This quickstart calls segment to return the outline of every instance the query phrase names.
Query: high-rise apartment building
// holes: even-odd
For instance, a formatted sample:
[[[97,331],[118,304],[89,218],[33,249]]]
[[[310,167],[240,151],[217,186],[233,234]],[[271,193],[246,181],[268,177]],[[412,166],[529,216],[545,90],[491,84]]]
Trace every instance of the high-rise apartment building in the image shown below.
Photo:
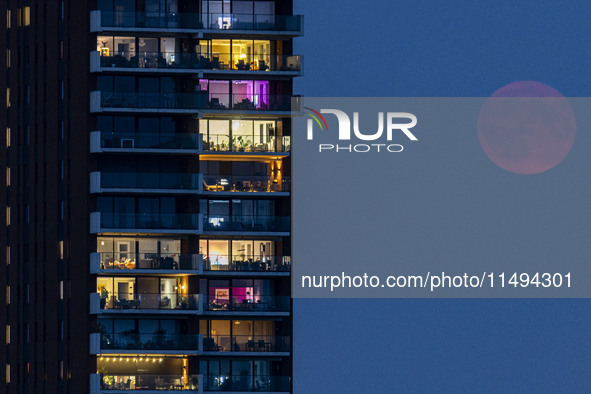
[[[0,215],[0,258],[4,263],[0,295],[0,331],[7,344],[0,354],[0,391],[10,393],[146,393],[174,391],[290,392],[292,367],[290,150],[292,79],[302,73],[302,57],[293,54],[292,40],[303,33],[302,17],[293,15],[292,0],[1,0],[0,27],[6,31],[0,38],[0,89],[6,96],[0,123]]]

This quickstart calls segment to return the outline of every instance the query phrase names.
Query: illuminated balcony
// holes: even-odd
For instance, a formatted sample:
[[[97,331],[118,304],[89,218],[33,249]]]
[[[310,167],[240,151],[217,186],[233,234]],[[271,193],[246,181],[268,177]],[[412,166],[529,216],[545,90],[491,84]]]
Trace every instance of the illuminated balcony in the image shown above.
[[[191,334],[173,334],[155,333],[151,334],[129,333],[116,334],[110,333],[92,333],[90,336],[90,354],[99,354],[103,356],[111,354],[176,354],[180,353],[185,354],[199,354],[199,345],[202,341],[199,335]]]
[[[262,260],[260,257],[254,258],[248,258],[219,255],[214,255],[201,258],[202,269],[200,271],[207,275],[216,276],[253,276],[253,274],[260,276],[289,276],[291,269],[291,260],[290,256],[265,256]]]
[[[287,336],[241,335],[213,335],[203,337],[203,352],[215,354],[237,353],[239,355],[244,355],[244,353],[253,353],[257,355],[264,354],[268,356],[288,356],[291,349],[291,338]]]
[[[202,135],[195,133],[127,133],[123,132],[119,133],[94,131],[90,133],[90,153],[97,153],[103,152],[126,153],[191,154],[197,154],[201,152],[203,147],[202,142]]]
[[[290,76],[302,76],[302,65],[303,61],[301,55],[267,55],[262,59],[249,58],[239,59],[235,62],[222,62],[219,58],[231,58],[231,54],[205,54],[170,52],[142,52],[137,54],[128,52],[104,54],[94,50],[90,54],[90,72],[112,71],[123,72],[129,71],[147,73],[194,73],[198,71],[204,74],[221,74],[234,75],[238,74],[261,75]]]
[[[202,192],[202,174],[152,172],[148,173],[144,172],[114,172],[102,171],[102,172],[90,172],[90,193],[147,193],[170,194],[197,194]]]
[[[183,114],[216,113],[233,113],[238,112],[248,114],[282,115],[284,116],[291,115],[292,106],[291,104],[293,96],[285,95],[261,94],[249,94],[209,93],[202,91],[191,93],[166,93],[122,92],[92,91],[90,95],[90,109],[92,113],[109,112],[137,112]]]
[[[271,152],[280,154],[290,152],[291,144],[291,136],[274,137],[270,136],[268,138],[268,142],[253,143],[248,140],[243,144],[239,144],[233,141],[232,137],[228,134],[210,134],[207,141],[203,142],[203,152],[210,154],[231,152],[241,154],[245,153],[252,154],[257,154],[264,155]],[[202,136],[205,140],[205,135]]]
[[[206,14],[177,12],[176,13],[140,12],[101,11],[91,11],[90,22],[90,32],[114,31],[123,32],[141,31],[146,32],[180,32],[213,34],[217,33],[230,34],[251,34],[278,35],[290,37],[303,35],[303,15],[290,15],[236,14],[212,13]]]
[[[90,232],[94,234],[105,233],[126,233],[181,234],[200,234],[202,231],[202,225],[203,221],[200,214],[180,213],[172,213],[168,214],[160,213],[115,213],[93,212],[90,215]]]
[[[249,298],[243,297],[233,297],[231,300],[214,296],[201,295],[205,300],[203,305],[204,311],[208,314],[241,315],[241,314],[280,315],[288,315],[291,308],[291,296],[265,295],[254,295]]]
[[[183,392],[196,394],[200,392],[199,387],[200,375],[167,374],[129,373],[98,373],[90,375],[90,394],[99,394],[104,393],[113,394],[131,391],[138,394],[162,394]]]
[[[225,192],[232,193],[252,193],[256,192],[263,193],[275,193],[288,195],[291,189],[290,177],[258,176],[224,175],[213,175],[205,174],[203,177],[203,190],[206,194],[213,193],[213,194]]]
[[[124,294],[115,295],[108,293],[104,294],[99,292],[90,294],[90,314],[101,314],[105,313],[114,314],[140,314],[145,313],[194,314],[199,313],[200,307],[200,298],[198,294],[158,293]]]
[[[202,255],[198,254],[158,253],[153,252],[149,253],[138,253],[96,252],[90,254],[90,273],[104,273],[117,274],[122,273],[145,274],[164,274],[168,273],[181,274],[197,274],[203,264],[202,259]]]

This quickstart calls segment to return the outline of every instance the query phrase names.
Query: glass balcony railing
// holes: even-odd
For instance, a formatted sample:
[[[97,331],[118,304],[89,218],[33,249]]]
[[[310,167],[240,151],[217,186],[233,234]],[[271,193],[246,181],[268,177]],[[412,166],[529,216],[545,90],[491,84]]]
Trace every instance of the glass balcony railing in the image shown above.
[[[98,252],[100,268],[104,270],[110,269],[117,270],[140,270],[144,269],[149,270],[198,270],[199,255],[195,254],[162,253],[154,252],[120,253],[118,252]]]
[[[161,334],[157,333],[151,334],[126,333],[120,334],[101,334],[101,351],[108,350],[198,350],[198,335],[182,334]]]
[[[208,297],[207,302],[205,304],[205,309],[209,311],[227,311],[250,312],[290,312],[290,296],[264,295],[254,295],[249,298],[232,297],[234,298],[230,300],[212,297]]]
[[[176,52],[149,52],[141,50],[137,52],[113,52],[108,55],[102,54],[100,60],[101,67],[141,68],[150,69],[188,69],[213,70],[258,71],[289,71],[293,72],[301,70],[301,55],[256,55],[244,58],[228,53],[204,54]]]
[[[142,229],[165,230],[193,230],[197,231],[199,227],[199,214],[175,213],[168,214],[150,213],[100,213],[100,228],[117,229]]]
[[[291,267],[291,260],[290,256],[267,256],[263,258],[259,257],[247,258],[242,258],[220,255],[213,255],[208,257],[204,257],[203,260],[204,271],[231,271],[254,272],[289,272]]]
[[[187,190],[199,190],[199,183],[200,178],[198,174],[181,173],[139,172],[112,172],[102,171],[100,174],[100,188],[151,189],[164,189]]]
[[[290,216],[274,216],[252,215],[243,215],[239,216],[233,215],[222,215],[211,214],[207,215],[203,215],[203,231],[228,231],[251,232],[290,232]]]
[[[290,337],[285,336],[237,335],[233,336],[227,335],[213,335],[203,338],[203,343],[204,351],[228,352],[290,352]]]
[[[216,134],[210,134],[209,137],[203,135],[204,142],[203,147],[204,151],[218,151],[222,152],[226,151],[237,152],[290,152],[291,139],[290,136],[277,137],[268,137],[268,142],[253,142],[247,137],[244,142],[240,143],[236,142],[235,137],[233,139],[231,135]]]
[[[203,187],[204,191],[214,191],[218,192],[222,191],[237,192],[290,192],[290,178],[285,176],[280,179],[270,176],[259,176],[219,175],[203,174],[203,180],[204,184]]]
[[[203,384],[204,386],[203,391],[221,391],[244,392],[290,392],[290,383],[291,381],[289,376],[261,376],[229,375],[223,376],[205,375]]]
[[[101,294],[100,303],[100,309],[139,309],[162,310],[198,310],[198,301],[199,295],[195,294],[161,293],[143,293],[141,294],[120,294],[110,295]]]
[[[198,390],[198,375],[184,375],[181,373],[176,375],[164,374],[148,374],[102,373],[100,376],[100,389],[104,391],[113,390],[122,391],[133,390],[137,392],[136,390],[189,390],[194,391]]]
[[[190,149],[194,150],[199,149],[201,135],[194,133],[127,133],[123,132],[119,133],[105,132],[100,132],[101,148],[147,149]]]
[[[238,94],[198,92],[192,93],[168,93],[114,92],[100,91],[100,107],[116,108],[190,110],[204,109],[244,111],[291,111],[291,102],[292,96],[286,95],[258,94]]]
[[[303,17],[299,15],[277,15],[271,14],[267,15],[210,13],[211,14],[187,13],[130,12],[116,11],[101,11],[101,26],[114,28],[118,27],[125,28],[157,28],[218,30],[281,31],[297,33],[302,31]]]

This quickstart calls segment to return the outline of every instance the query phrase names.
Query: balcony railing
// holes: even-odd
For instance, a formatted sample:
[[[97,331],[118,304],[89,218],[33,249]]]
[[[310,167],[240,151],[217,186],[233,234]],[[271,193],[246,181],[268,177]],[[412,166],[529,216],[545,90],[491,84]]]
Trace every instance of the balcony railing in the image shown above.
[[[280,179],[272,176],[261,176],[219,175],[203,174],[204,191],[214,191],[219,192],[223,191],[232,192],[290,192],[290,178],[285,176]]]
[[[147,69],[187,69],[210,70],[257,71],[292,72],[301,71],[301,56],[297,55],[290,56],[284,55],[256,55],[244,58],[228,53],[204,54],[176,52],[149,52],[141,50],[137,52],[114,52],[107,55],[100,55],[100,65],[104,68],[113,67]]]
[[[252,215],[243,215],[239,216],[231,215],[222,215],[211,214],[207,215],[203,215],[203,231],[226,231],[249,232],[290,232],[290,216],[274,216]]]
[[[216,134],[210,134],[209,137],[203,135],[204,140],[208,139],[209,140],[203,143],[203,150],[210,152],[217,151],[224,152],[228,151],[235,152],[290,152],[291,140],[290,136],[277,137],[268,137],[268,142],[257,143],[257,142],[252,143],[248,137],[244,143],[236,143],[230,135]]]
[[[107,373],[102,373],[100,376],[100,389],[104,391],[115,390],[119,391],[136,390],[173,390],[198,391],[198,375],[187,375],[186,380],[182,373],[177,375],[157,374],[141,374]]]
[[[149,189],[168,190],[191,191],[197,191],[201,190],[201,174],[179,173],[149,172],[118,172],[102,171],[91,173],[91,176],[98,176],[99,185],[100,189]],[[93,182],[91,177],[91,187]]]
[[[114,149],[147,149],[170,150],[184,149],[191,150],[199,150],[201,147],[201,135],[196,133],[152,133],[100,132],[94,132],[99,134],[101,148]]]
[[[100,303],[100,309],[105,310],[111,309],[114,310],[131,309],[150,310],[198,310],[199,301],[199,294],[193,294],[161,293],[142,293],[143,294],[107,295],[101,294]]]
[[[262,259],[259,257],[246,259],[222,255],[211,255],[213,256],[203,258],[203,271],[230,271],[253,272],[289,272],[291,267],[291,260],[290,256],[267,256]]]
[[[221,391],[244,392],[290,392],[290,376],[253,376],[235,375],[217,376],[209,375],[204,377],[204,391]]]
[[[174,271],[178,270],[189,271],[195,271],[199,269],[200,254],[194,254],[165,253],[149,252],[140,252],[133,253],[105,252],[99,252],[91,254],[91,260],[102,270],[129,270],[133,271],[150,270],[169,270]]]
[[[264,295],[253,295],[250,299],[234,297],[232,300],[223,299],[212,297],[208,297],[204,305],[205,310],[210,311],[222,311],[245,312],[290,312],[291,299],[290,296]]]
[[[184,232],[200,232],[200,224],[199,214],[177,213],[166,214],[160,213],[114,213],[92,212],[90,222],[92,233],[99,233],[105,229],[128,230],[140,229],[169,232],[180,230]]]
[[[102,91],[98,92],[91,92],[91,108],[95,107],[93,95],[100,94],[99,103],[102,108],[156,109],[173,110],[202,110],[206,109],[215,110],[250,111],[291,111],[291,102],[292,96],[286,95],[262,94],[239,94],[198,92],[190,93],[173,93],[115,92]]]
[[[101,334],[101,350],[157,350],[198,350],[199,336],[187,334],[161,334],[157,333],[151,334],[127,333],[123,334]]]
[[[237,335],[233,336],[227,335],[214,335],[203,338],[203,350],[213,352],[290,352],[290,337],[285,336]]]
[[[208,13],[210,14],[187,13],[130,12],[113,11],[100,11],[100,25],[104,28],[140,28],[210,30],[267,31],[302,33],[303,17],[299,15],[277,15],[271,14],[267,15]]]

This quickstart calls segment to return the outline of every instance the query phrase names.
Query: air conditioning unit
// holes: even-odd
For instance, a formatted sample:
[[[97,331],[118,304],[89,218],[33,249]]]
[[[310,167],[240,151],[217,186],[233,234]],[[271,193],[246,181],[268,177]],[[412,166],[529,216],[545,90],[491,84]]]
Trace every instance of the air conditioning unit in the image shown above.
[[[134,148],[134,139],[121,139],[121,148],[125,148],[127,149]]]

